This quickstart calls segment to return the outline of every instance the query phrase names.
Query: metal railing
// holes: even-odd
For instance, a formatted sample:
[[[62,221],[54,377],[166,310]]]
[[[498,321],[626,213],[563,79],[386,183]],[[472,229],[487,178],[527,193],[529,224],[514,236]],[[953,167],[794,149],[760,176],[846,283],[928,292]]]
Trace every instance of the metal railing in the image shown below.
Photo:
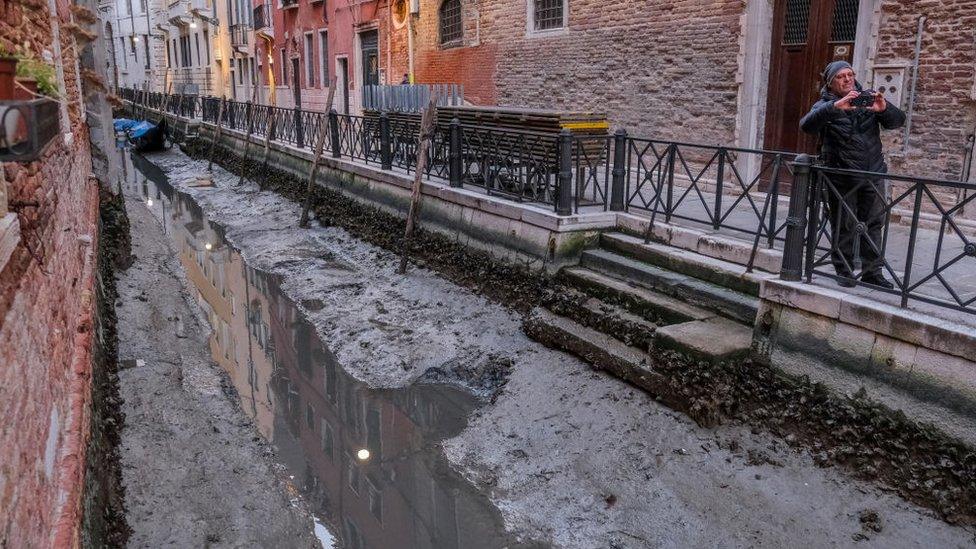
[[[272,14],[270,8],[270,4],[264,3],[253,8],[253,13],[254,29],[258,31],[267,33],[273,26]]]
[[[567,129],[558,134],[463,125],[456,120],[436,127],[424,177],[443,180],[453,187],[479,188],[489,195],[541,205],[563,215],[595,209],[644,212],[650,216],[650,225],[677,220],[710,230],[742,235],[751,240],[753,258],[760,247],[783,246],[782,279],[810,281],[814,275],[839,278],[827,268],[838,263],[839,236],[831,229],[835,226],[856,233],[845,269],[865,273],[880,269],[893,281],[894,289],[881,289],[899,296],[902,306],[918,301],[976,314],[976,241],[976,226],[960,222],[964,208],[976,197],[976,184],[831,169],[814,164],[810,157],[787,152],[722,147],[631,137],[622,130],[613,135],[572,135]],[[245,132],[250,118],[253,134],[263,136],[274,118],[273,140],[311,150],[317,135],[325,128],[325,149],[333,158],[346,158],[412,173],[417,165],[419,124],[414,118],[381,114],[362,117],[225,101],[222,125]],[[166,95],[126,89],[119,96],[138,104],[166,105],[168,111],[214,123],[221,99],[193,96],[171,97],[167,105]],[[856,190],[878,194],[879,210],[871,219],[843,198]],[[890,198],[882,184],[893,184],[898,190]],[[854,188],[848,183],[854,179],[862,183]],[[877,264],[864,265],[863,256]]]
[[[790,216],[784,252],[782,279],[812,281],[814,274],[897,296],[900,306],[905,307],[915,301],[976,315],[976,230],[962,220],[963,209],[976,197],[976,184],[953,181],[831,168],[815,164],[814,158],[804,155],[797,160],[796,179],[791,195]],[[891,281],[891,289],[866,278],[879,273]],[[958,200],[958,190],[966,191],[967,197]]]
[[[247,46],[249,42],[249,37],[251,33],[251,27],[246,24],[234,24],[229,26],[230,41],[232,47],[240,47]]]

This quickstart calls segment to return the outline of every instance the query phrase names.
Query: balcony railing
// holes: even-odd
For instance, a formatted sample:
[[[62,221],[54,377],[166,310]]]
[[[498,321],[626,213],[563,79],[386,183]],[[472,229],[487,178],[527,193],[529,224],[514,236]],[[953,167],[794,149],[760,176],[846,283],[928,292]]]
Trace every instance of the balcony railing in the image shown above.
[[[229,27],[230,37],[232,47],[247,46],[249,42],[249,36],[251,32],[251,26],[244,24],[236,24]]]
[[[270,37],[273,37],[273,28],[270,4],[263,4],[255,7],[253,11],[254,29],[259,33],[264,34]]]
[[[299,1],[297,0],[281,0],[283,9],[296,8],[298,7]]]

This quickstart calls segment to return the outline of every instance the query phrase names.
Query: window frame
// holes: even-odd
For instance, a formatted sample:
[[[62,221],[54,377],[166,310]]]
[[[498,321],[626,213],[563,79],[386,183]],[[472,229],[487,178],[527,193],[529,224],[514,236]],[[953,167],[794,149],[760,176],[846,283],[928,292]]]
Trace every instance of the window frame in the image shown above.
[[[315,40],[313,31],[308,31],[303,34],[303,64],[306,80],[304,87],[309,88],[315,87],[315,58],[314,54],[315,48]]]
[[[318,42],[320,57],[319,69],[320,73],[320,84],[323,89],[327,89],[330,82],[330,76],[328,38],[328,29],[318,29]]]
[[[562,0],[562,17],[563,21],[561,26],[547,29],[536,29],[535,12],[536,3],[540,0],[526,0],[526,35],[530,37],[535,36],[549,36],[553,35],[564,34],[569,31],[569,0]]]
[[[463,5],[462,0],[442,0],[438,8],[437,18],[438,22],[438,43],[440,47],[455,47],[462,44],[464,39],[464,28]],[[444,10],[449,2],[456,2],[458,11],[458,35],[449,40],[445,40],[444,34]]]

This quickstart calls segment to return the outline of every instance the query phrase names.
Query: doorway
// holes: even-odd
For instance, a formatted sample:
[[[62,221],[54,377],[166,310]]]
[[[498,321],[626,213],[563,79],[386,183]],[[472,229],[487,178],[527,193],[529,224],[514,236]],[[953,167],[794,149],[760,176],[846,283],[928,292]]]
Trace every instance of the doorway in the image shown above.
[[[379,85],[378,31],[372,30],[360,33],[361,55],[363,80],[361,88],[362,98],[362,105],[366,104],[365,93],[366,95],[366,86]]]
[[[855,36],[857,31],[859,0],[776,0],[773,13],[771,55],[763,148],[769,150],[792,151],[816,154],[817,136],[805,134],[799,130],[799,121],[820,95],[821,73],[828,62],[835,60],[853,61]]]

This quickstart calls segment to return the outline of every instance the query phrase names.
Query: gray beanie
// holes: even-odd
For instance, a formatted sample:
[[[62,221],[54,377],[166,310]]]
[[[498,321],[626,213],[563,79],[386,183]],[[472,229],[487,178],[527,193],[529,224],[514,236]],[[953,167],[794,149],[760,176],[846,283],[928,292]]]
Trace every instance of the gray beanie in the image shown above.
[[[829,87],[833,79],[837,74],[839,72],[844,69],[852,69],[852,66],[847,61],[841,60],[831,62],[827,65],[822,74],[824,87]]]

